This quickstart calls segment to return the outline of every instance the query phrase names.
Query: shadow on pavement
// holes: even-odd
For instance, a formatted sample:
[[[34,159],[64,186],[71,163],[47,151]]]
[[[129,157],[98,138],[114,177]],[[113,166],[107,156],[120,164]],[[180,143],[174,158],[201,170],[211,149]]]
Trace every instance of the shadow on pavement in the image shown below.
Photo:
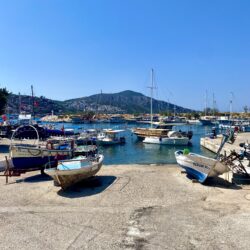
[[[77,184],[66,190],[59,189],[58,194],[59,195],[68,198],[76,198],[94,195],[100,193],[109,187],[116,180],[116,176],[96,176],[89,178]]]
[[[51,177],[45,174],[35,174],[37,175],[27,177],[21,180],[17,180],[17,182],[31,182],[29,183],[40,182],[51,181],[52,179]]]

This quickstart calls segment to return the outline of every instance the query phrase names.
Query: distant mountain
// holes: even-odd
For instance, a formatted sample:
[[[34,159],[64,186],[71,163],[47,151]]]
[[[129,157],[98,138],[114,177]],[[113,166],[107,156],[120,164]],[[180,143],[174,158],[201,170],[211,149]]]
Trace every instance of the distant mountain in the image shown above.
[[[35,109],[36,113],[43,114],[50,113],[52,109],[56,113],[74,113],[86,111],[92,111],[100,113],[150,113],[150,102],[151,98],[137,92],[128,90],[112,94],[108,94],[102,93],[93,95],[86,97],[77,98],[64,101],[57,101],[48,99],[44,97],[34,97]],[[163,101],[153,99],[153,113],[168,112],[174,112],[174,108],[176,113],[182,113],[193,112],[193,110],[179,106]],[[19,102],[19,96],[11,94],[9,98],[8,103],[11,111],[15,113],[18,112]],[[31,104],[32,102],[31,97],[27,96],[21,96],[21,102],[22,110],[29,112],[32,106]]]

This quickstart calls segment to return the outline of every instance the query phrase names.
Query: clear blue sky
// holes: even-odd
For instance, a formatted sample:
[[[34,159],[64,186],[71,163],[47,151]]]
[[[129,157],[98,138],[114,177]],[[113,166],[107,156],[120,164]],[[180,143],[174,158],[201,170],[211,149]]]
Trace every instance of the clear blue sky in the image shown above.
[[[36,95],[61,100],[85,96],[98,93],[113,93],[129,89],[149,95],[150,73],[150,68],[154,67],[156,75],[157,90],[154,97],[162,100],[166,100],[185,107],[203,110],[205,93],[207,89],[209,103],[212,104],[212,95],[214,91],[218,109],[223,110],[229,110],[230,91],[234,93],[233,102],[234,110],[240,111],[244,105],[250,105],[250,1],[242,0],[125,0],[0,0],[0,86],[5,87],[14,93],[30,94],[30,85],[33,84]]]

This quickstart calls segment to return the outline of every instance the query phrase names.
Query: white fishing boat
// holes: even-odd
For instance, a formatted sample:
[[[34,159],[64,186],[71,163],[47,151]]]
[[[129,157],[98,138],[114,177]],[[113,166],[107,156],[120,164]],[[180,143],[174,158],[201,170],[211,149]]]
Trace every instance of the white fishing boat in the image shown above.
[[[166,137],[152,136],[144,137],[146,138],[142,141],[145,143],[159,144],[168,145],[188,145],[189,141],[190,141],[188,137],[187,136],[183,136],[180,132],[176,131],[169,131]]]
[[[83,180],[93,176],[99,171],[102,165],[104,157],[103,155],[95,155],[97,156],[93,158],[89,158],[82,156],[68,160],[59,161],[57,166],[58,167],[45,169],[45,173],[52,177],[54,180],[56,184],[61,185],[62,189],[66,189],[75,184],[82,181]]]
[[[125,131],[123,130],[119,130],[105,129],[107,130],[103,130],[103,132],[99,134],[98,135],[96,141],[98,145],[104,146],[120,144],[124,144],[125,142],[125,137],[120,135],[122,134],[121,133]]]
[[[185,154],[185,151],[175,151],[175,156],[178,164],[183,168],[184,168],[187,173],[188,174],[198,180],[200,183],[204,183],[207,178],[210,177],[215,177],[220,175],[230,170],[227,166],[219,161],[219,160],[202,156],[198,154],[190,153]]]
[[[184,168],[188,175],[192,176],[196,179],[201,183],[204,183],[208,177],[213,177],[218,176],[226,172],[230,171],[230,168],[224,162],[220,161],[220,153],[227,140],[229,139],[229,135],[225,134],[224,133],[222,141],[217,153],[216,158],[211,158],[200,155],[199,154],[191,153],[186,149],[182,151],[176,151],[175,154],[176,160],[179,165],[183,168]]]

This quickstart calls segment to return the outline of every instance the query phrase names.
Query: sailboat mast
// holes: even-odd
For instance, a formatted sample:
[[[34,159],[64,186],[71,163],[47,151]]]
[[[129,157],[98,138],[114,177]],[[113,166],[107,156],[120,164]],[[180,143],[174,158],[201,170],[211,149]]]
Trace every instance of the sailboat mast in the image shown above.
[[[33,85],[31,85],[31,89],[32,99],[32,116],[35,116],[34,111],[34,98]]]
[[[230,103],[230,119],[232,119],[233,107],[233,92],[230,92],[231,96]]]
[[[19,91],[19,114],[21,114],[21,95]]]
[[[154,85],[154,71],[155,70],[151,69],[151,86],[147,87],[150,88],[151,92],[151,96],[150,107],[150,114],[151,120],[150,118],[151,123],[151,127],[152,129],[153,117],[153,89],[155,88]]]
[[[154,79],[154,71],[155,70],[151,69],[151,85],[152,83],[151,88],[151,126],[152,128],[153,116],[153,93]]]
[[[206,89],[205,96],[205,117],[207,114],[207,91]]]
[[[214,92],[213,95],[213,116],[215,116],[215,101]]]

